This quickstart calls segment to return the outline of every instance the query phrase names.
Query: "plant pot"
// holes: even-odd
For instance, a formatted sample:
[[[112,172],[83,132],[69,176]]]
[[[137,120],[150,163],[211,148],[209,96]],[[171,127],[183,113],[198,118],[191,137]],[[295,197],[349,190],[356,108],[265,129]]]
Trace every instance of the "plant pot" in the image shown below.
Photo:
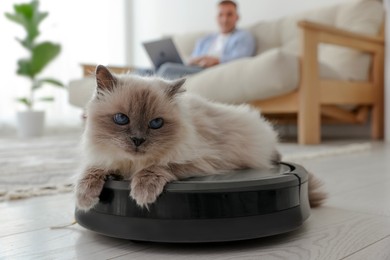
[[[43,134],[44,124],[44,111],[24,111],[22,112],[18,112],[17,114],[18,132],[19,137],[23,137],[24,138],[41,136]]]

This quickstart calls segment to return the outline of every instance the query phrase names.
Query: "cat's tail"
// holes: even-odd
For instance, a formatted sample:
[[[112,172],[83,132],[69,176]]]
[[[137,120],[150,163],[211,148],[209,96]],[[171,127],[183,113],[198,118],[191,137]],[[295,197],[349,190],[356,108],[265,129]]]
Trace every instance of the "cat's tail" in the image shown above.
[[[321,206],[324,203],[328,196],[323,187],[323,182],[310,172],[309,171],[308,178],[308,191],[309,201],[310,205],[312,208]]]

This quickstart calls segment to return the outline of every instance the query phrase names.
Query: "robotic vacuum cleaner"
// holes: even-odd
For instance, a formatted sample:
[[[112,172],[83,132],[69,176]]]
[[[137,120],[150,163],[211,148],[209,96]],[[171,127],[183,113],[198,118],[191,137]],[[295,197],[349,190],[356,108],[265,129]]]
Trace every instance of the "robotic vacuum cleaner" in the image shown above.
[[[120,180],[117,176],[112,176],[107,180],[101,193],[99,203],[92,209],[86,212],[76,209],[75,215],[78,223],[88,229],[108,236],[138,241],[183,243],[218,242],[251,239],[284,233],[297,229],[310,216],[310,208],[308,198],[308,175],[305,169],[297,164],[287,163],[279,163],[274,169],[262,171],[251,169],[204,177],[195,177],[172,182],[166,185],[163,192],[153,204],[149,205],[149,209],[140,208],[130,196],[129,181]]]

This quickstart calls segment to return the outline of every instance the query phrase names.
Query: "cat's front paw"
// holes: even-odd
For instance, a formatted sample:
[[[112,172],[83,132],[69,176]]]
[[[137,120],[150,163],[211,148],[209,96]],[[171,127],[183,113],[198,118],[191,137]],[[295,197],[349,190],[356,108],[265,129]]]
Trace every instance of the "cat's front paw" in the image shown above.
[[[94,174],[88,174],[81,179],[79,181],[76,186],[76,205],[78,209],[82,210],[87,211],[94,207],[99,201],[99,197],[104,185],[105,181],[105,175],[101,174],[97,174],[95,169]]]
[[[85,211],[87,211],[94,207],[99,201],[99,195],[92,194],[89,192],[81,192],[76,194],[76,205],[78,209]]]
[[[148,208],[148,205],[155,202],[157,198],[162,192],[164,187],[167,182],[166,178],[162,176],[156,175],[152,172],[143,172],[143,173],[135,175],[132,180],[131,185],[131,190],[130,195],[136,202],[140,207],[144,207]]]

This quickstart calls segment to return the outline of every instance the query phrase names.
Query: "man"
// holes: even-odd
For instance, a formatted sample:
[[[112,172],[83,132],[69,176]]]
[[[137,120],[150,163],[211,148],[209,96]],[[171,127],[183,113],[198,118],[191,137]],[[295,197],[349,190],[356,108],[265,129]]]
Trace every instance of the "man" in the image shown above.
[[[253,55],[255,51],[255,40],[251,33],[247,31],[238,29],[236,27],[237,22],[239,19],[237,4],[233,1],[229,0],[225,0],[218,3],[218,10],[217,21],[220,31],[206,36],[202,38],[197,42],[188,65],[191,66],[184,66],[180,64],[168,63],[162,65],[157,72],[158,75],[170,78],[178,78],[190,74],[196,73],[202,70],[219,64],[228,62],[237,59],[245,57],[249,57]]]

